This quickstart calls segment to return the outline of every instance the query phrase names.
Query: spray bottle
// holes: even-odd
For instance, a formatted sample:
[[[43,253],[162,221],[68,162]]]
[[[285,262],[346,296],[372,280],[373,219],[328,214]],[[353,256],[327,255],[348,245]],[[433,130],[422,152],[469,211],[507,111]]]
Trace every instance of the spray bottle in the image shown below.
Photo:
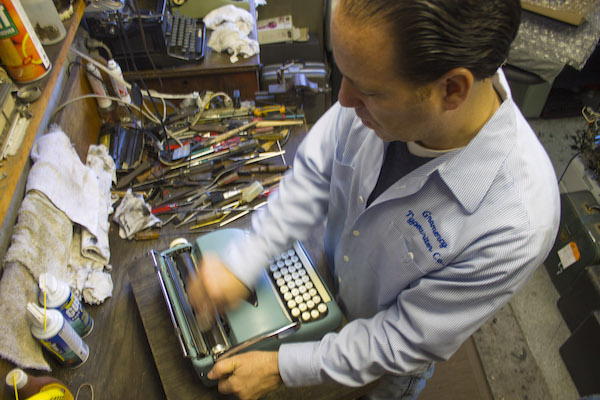
[[[94,322],[77,297],[72,292],[68,284],[58,279],[50,273],[42,273],[39,278],[39,286],[40,290],[39,299],[41,305],[45,304],[46,308],[55,309],[61,312],[63,316],[80,337],[85,338],[93,330]]]
[[[8,373],[5,380],[6,384],[10,387],[12,391],[17,391],[19,398],[26,399],[38,393],[52,389],[58,389],[63,395],[64,400],[73,400],[74,398],[72,394],[63,382],[51,376],[35,376],[29,375],[24,371],[18,368],[15,368]]]
[[[59,311],[52,309],[44,309],[33,303],[28,303],[27,308],[30,318],[32,322],[31,331],[34,337],[40,340],[43,346],[48,350],[65,366],[76,367],[82,365],[87,359],[89,355],[89,347],[66,321],[63,316]]]

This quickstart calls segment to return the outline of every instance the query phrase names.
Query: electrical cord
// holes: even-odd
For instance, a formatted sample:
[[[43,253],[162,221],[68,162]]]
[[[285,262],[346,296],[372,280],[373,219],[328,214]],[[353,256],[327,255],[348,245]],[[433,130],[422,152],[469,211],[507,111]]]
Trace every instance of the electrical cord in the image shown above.
[[[81,57],[87,61],[92,63],[99,68],[114,78],[118,81],[122,83],[129,89],[131,89],[131,84],[119,77],[111,73],[106,66],[105,66],[84,53],[78,50],[74,47],[71,47],[69,50]],[[150,89],[150,92],[153,97],[158,98],[177,100],[184,99],[197,99],[198,95],[197,92],[186,94],[171,94],[161,93]]]

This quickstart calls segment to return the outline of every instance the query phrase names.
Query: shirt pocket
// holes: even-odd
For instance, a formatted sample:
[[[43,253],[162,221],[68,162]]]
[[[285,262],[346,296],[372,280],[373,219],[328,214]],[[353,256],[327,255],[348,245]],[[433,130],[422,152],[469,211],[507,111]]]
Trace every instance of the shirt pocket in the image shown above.
[[[377,308],[380,310],[388,307],[395,302],[400,293],[412,283],[425,275],[414,260],[414,255],[409,249],[406,241],[403,235],[391,221],[384,231],[379,241],[379,245],[372,247],[369,256],[368,262],[375,278],[375,283],[374,292],[377,297]]]

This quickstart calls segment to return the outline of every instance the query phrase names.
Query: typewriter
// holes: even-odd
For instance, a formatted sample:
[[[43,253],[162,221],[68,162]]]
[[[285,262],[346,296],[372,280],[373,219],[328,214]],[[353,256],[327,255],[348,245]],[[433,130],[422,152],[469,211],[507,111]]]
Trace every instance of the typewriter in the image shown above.
[[[291,248],[272,259],[259,280],[250,299],[234,309],[221,314],[215,312],[213,325],[207,327],[205,321],[199,320],[190,306],[186,293],[186,281],[196,270],[203,253],[212,252],[222,255],[228,244],[245,236],[244,231],[237,229],[222,229],[197,238],[193,244],[183,239],[173,241],[169,249],[161,252],[152,251],[154,264],[170,316],[184,356],[190,359],[194,369],[204,385],[211,386],[217,383],[205,377],[216,361],[243,351],[260,350],[276,350],[282,343],[318,340],[325,334],[339,327],[342,320],[341,311],[313,265],[301,243],[297,240]]]

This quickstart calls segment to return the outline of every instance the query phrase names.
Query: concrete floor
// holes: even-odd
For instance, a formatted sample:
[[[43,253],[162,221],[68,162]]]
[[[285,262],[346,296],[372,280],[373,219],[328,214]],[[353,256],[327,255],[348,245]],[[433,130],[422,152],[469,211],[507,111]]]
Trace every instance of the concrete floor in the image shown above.
[[[569,336],[569,331],[562,318],[556,305],[559,296],[551,281],[545,268],[541,266],[530,280],[499,313],[473,335],[492,392],[495,400],[524,399],[576,400],[580,397],[559,354],[558,349]],[[587,124],[583,117],[573,117],[560,119],[531,119],[529,122],[547,151],[555,168],[557,177],[561,177],[576,150],[570,148],[575,142],[573,138],[577,131],[586,128]]]

